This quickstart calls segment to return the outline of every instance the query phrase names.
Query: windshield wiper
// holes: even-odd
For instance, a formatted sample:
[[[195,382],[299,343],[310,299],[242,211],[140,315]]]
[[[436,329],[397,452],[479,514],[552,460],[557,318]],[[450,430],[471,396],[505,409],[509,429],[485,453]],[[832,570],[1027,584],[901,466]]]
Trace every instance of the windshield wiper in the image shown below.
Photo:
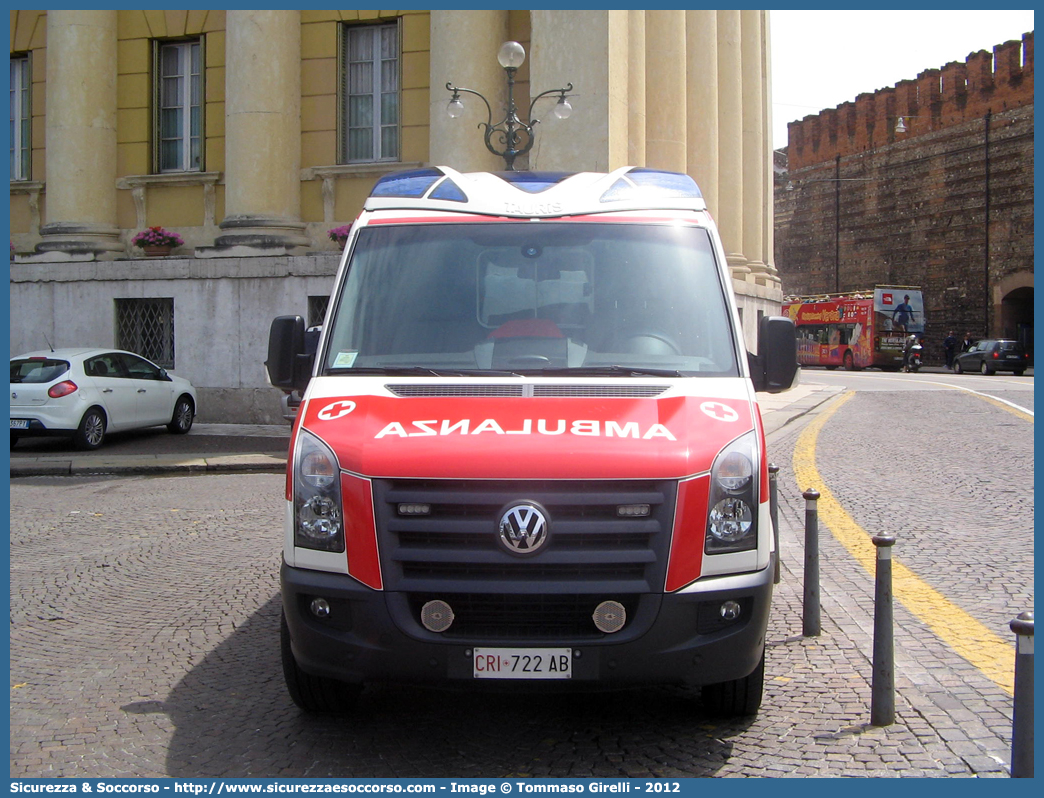
[[[541,375],[546,376],[551,375],[558,376],[562,375],[571,376],[601,376],[606,375],[628,377],[650,376],[655,377],[682,377],[682,372],[672,369],[664,369],[615,365],[569,368],[560,368],[544,369],[524,372],[530,376]]]

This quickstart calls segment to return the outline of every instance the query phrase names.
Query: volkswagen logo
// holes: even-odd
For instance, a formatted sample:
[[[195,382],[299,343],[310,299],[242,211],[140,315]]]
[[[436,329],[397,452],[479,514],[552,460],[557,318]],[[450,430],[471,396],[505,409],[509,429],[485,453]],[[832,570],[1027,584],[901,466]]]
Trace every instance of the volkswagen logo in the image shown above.
[[[534,554],[546,544],[549,534],[549,523],[547,511],[535,503],[529,502],[521,502],[507,506],[502,513],[499,524],[499,537],[506,550],[514,555],[527,556]]]

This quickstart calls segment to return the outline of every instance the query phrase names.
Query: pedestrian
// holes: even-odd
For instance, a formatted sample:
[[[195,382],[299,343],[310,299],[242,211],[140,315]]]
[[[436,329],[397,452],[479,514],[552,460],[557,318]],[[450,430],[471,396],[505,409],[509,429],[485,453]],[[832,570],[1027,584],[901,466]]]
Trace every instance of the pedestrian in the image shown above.
[[[946,369],[952,369],[958,341],[954,331],[950,331],[945,338],[943,343]]]
[[[974,341],[970,332],[966,332],[963,340],[961,344],[961,352],[966,352],[971,350],[974,345]]]

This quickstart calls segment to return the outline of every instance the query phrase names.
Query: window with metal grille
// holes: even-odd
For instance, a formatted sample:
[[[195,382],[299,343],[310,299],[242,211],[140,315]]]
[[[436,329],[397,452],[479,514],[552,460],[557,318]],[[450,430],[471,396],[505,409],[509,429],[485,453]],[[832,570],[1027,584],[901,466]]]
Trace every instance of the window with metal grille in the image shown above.
[[[329,301],[329,296],[308,296],[308,326],[310,327],[323,324]]]
[[[196,40],[156,44],[156,120],[157,164],[159,172],[202,171],[203,90],[201,41]]]
[[[145,298],[141,299],[115,299],[116,325],[116,347],[136,353],[166,368],[175,368],[174,298]]]
[[[30,146],[31,142],[30,129],[30,79],[29,56],[11,56],[10,63],[10,109],[9,130],[10,152],[10,180],[28,180],[30,176]]]
[[[399,159],[399,115],[400,97],[399,59],[400,41],[398,23],[381,25],[349,26],[344,27],[342,84],[343,98],[343,158],[345,162],[361,162]]]

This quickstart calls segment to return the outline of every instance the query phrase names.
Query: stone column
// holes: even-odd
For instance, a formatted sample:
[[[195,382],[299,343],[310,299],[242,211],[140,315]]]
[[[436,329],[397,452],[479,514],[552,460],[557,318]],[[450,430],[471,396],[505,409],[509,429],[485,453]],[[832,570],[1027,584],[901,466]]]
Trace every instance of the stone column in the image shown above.
[[[743,249],[756,282],[765,284],[766,264],[762,261],[764,236],[764,158],[762,42],[761,12],[757,10],[744,10],[740,12],[741,22],[742,84],[742,155]]]
[[[770,15],[767,10],[761,11],[762,43],[761,57],[762,61],[763,149],[764,154],[763,165],[763,247],[761,260],[767,265],[769,284],[779,290],[781,282],[778,271],[774,265],[774,226],[775,222],[774,199],[774,163],[771,68],[771,44]]]
[[[451,94],[445,87],[447,82],[480,92],[490,103],[494,125],[501,120],[506,102],[506,75],[497,60],[498,49],[508,38],[508,12],[504,10],[434,10],[430,11],[430,162],[435,165],[445,165],[461,171],[499,171],[504,169],[504,161],[485,147],[479,123],[488,121],[486,105],[475,95],[462,94],[460,98],[466,108],[464,114],[455,120],[448,116],[447,107]],[[529,99],[516,91],[515,101],[523,113],[528,107]]]
[[[729,263],[735,276],[742,280],[750,272],[743,254],[743,195],[742,130],[743,102],[741,31],[740,10],[719,10],[717,14],[718,34],[718,142],[718,223]]]
[[[642,166],[646,164],[646,127],[647,123],[646,104],[646,26],[644,10],[628,10],[628,77],[627,98],[628,116],[627,139],[627,165]]]
[[[305,225],[300,221],[301,75],[300,11],[296,10],[230,10],[226,12],[226,58],[225,219],[218,225],[224,233],[215,240],[218,247],[245,246],[264,249],[309,245],[310,241],[304,234]]]
[[[685,172],[687,168],[686,137],[686,11],[672,10],[646,10],[646,162],[649,167]]]
[[[538,102],[533,114],[542,121],[536,128],[536,143],[528,158],[532,170],[607,171],[627,165],[629,116],[628,89],[629,16],[627,10],[532,10],[531,14],[532,36],[530,79],[530,96],[573,83],[575,96],[571,98],[572,116],[561,121],[553,115],[554,94]]]
[[[718,76],[717,53],[717,16],[715,10],[690,10],[686,12],[687,134],[687,172],[698,184],[712,214],[716,216],[718,211]]]
[[[123,251],[117,220],[117,139],[116,135],[117,81],[117,12],[108,10],[49,10],[46,19],[47,48],[46,67],[46,222],[41,228],[42,241],[35,248],[40,252],[57,252],[97,256],[103,253]]]

